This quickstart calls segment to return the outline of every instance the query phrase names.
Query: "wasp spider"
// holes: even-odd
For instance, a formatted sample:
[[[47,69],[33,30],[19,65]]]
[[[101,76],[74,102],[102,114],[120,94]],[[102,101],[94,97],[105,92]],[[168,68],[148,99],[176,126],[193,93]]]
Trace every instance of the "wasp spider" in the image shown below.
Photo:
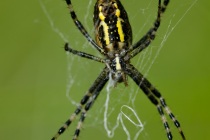
[[[132,44],[132,32],[127,13],[122,4],[119,0],[97,0],[94,9],[94,15],[93,19],[95,30],[95,41],[92,39],[84,27],[78,19],[76,13],[74,12],[71,0],[66,0],[66,2],[70,11],[71,18],[72,18],[75,24],[84,36],[104,57],[104,58],[97,57],[93,55],[83,52],[72,49],[66,42],[65,46],[65,50],[73,54],[92,60],[100,62],[105,64],[105,66],[100,74],[93,83],[89,89],[81,100],[79,105],[74,112],[65,123],[58,131],[56,135],[51,139],[53,140],[57,139],[67,128],[74,120],[76,116],[80,114],[80,118],[76,129],[72,140],[77,140],[81,130],[81,127],[86,117],[86,115],[89,110],[105,85],[110,78],[115,82],[115,86],[119,83],[123,82],[127,87],[127,77],[129,76],[137,85],[154,105],[156,106],[161,118],[166,131],[167,136],[169,140],[172,140],[172,134],[168,123],[164,113],[166,113],[174,123],[178,130],[183,140],[186,140],[183,132],[181,129],[180,124],[171,111],[167,105],[166,102],[157,89],[135,68],[129,61],[143,50],[149,46],[149,45],[155,38],[156,33],[160,25],[161,21],[161,15],[165,12],[167,5],[168,7],[169,0],[164,0],[162,3],[161,0],[158,1],[158,8],[156,20],[155,20],[153,25],[145,35],[134,44]]]

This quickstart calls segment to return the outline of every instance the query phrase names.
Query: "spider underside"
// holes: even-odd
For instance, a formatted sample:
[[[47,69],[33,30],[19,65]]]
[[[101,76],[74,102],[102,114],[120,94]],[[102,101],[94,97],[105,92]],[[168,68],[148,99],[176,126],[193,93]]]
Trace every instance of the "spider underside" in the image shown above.
[[[57,139],[68,127],[78,114],[82,113],[81,114],[78,124],[73,137],[73,140],[77,140],[79,136],[81,127],[85,119],[86,115],[88,111],[91,107],[105,85],[110,78],[115,82],[115,87],[119,83],[123,82],[127,87],[127,78],[128,76],[132,79],[148,98],[157,108],[160,115],[165,128],[168,139],[172,140],[172,134],[168,123],[164,113],[166,113],[174,123],[180,134],[183,140],[186,140],[183,132],[181,129],[180,124],[171,111],[167,105],[164,99],[156,88],[130,63],[130,60],[138,54],[143,50],[148,47],[150,43],[154,40],[156,33],[160,25],[161,19],[161,15],[165,12],[167,5],[168,7],[169,0],[164,0],[162,3],[161,0],[158,1],[158,9],[157,16],[152,28],[138,41],[134,44],[132,44],[132,31],[127,14],[123,6],[119,0],[97,0],[94,9],[94,16],[93,20],[95,29],[95,42],[91,37],[78,19],[76,13],[74,12],[71,0],[66,0],[70,13],[71,17],[78,28],[85,37],[104,57],[102,58],[83,52],[75,50],[69,47],[68,43],[65,44],[65,50],[73,54],[92,60],[100,62],[105,64],[105,67],[81,100],[79,105],[74,112],[65,123],[58,131],[56,135],[51,139],[53,140]]]

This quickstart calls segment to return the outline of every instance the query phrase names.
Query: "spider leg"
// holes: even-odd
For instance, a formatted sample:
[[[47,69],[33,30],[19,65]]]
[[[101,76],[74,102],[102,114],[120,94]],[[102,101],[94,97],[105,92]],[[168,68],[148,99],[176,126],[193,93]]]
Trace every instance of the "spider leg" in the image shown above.
[[[157,17],[152,28],[150,28],[150,29],[147,33],[147,34],[142,37],[138,42],[133,45],[132,45],[128,51],[128,52],[132,52],[130,54],[130,58],[132,58],[142,51],[144,49],[149,46],[150,43],[155,39],[156,33],[160,25],[161,19],[161,14],[163,14],[164,13],[169,2],[169,0],[164,0],[163,5],[161,5],[161,0],[159,0],[158,8]]]
[[[98,57],[90,54],[88,54],[84,52],[78,51],[71,48],[70,48],[68,43],[66,43],[64,47],[65,51],[66,51],[79,56],[82,57],[92,60],[103,63],[106,63],[105,59],[101,58]]]
[[[104,86],[108,80],[109,79],[108,76],[99,83],[101,84],[98,84],[97,88],[96,88],[88,102],[88,104],[87,102],[81,114],[81,116],[77,126],[77,128],[74,135],[73,140],[77,140],[78,136],[79,136],[80,130],[84,121],[86,117],[86,115],[89,110],[92,106],[94,102],[100,93]]]
[[[143,76],[135,67],[131,65],[127,65],[127,69],[126,72],[134,81],[142,90],[144,93],[150,100],[154,105],[156,105],[158,111],[160,115],[166,131],[167,132],[167,136],[169,140],[172,140],[172,136],[169,125],[168,124],[167,120],[164,114],[164,111],[165,111],[173,122],[174,122],[174,124],[177,128],[179,131],[180,135],[181,135],[183,140],[185,140],[185,137],[180,125],[180,124],[171,111],[168,106],[167,106],[165,101],[158,90],[145,78]],[[163,112],[163,108],[164,110]]]
[[[76,130],[75,133],[74,137],[78,137],[80,131],[81,125],[85,118],[86,113],[85,111],[89,110],[90,107],[92,103],[88,102],[88,101],[91,97],[95,100],[105,84],[108,80],[108,69],[106,66],[101,73],[97,78],[89,89],[81,100],[79,105],[74,112],[70,117],[58,131],[54,137],[50,140],[56,140],[69,126],[74,120],[79,113],[80,113],[82,109],[82,114]],[[84,104],[85,106],[84,111],[83,108]]]
[[[66,2],[70,11],[71,18],[72,18],[74,22],[77,27],[86,38],[100,53],[105,54],[105,50],[97,45],[96,43],[91,37],[86,30],[82,24],[78,19],[76,14],[73,9],[73,7],[71,1],[72,0],[66,0]]]

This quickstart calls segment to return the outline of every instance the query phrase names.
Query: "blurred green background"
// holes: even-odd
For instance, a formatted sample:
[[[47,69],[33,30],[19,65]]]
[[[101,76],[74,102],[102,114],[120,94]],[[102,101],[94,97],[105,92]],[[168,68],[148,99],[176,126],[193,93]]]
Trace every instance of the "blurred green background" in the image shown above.
[[[69,80],[67,77],[72,76],[73,83],[69,93],[75,101],[79,101],[82,96],[97,76],[104,65],[75,57],[68,59],[63,49],[64,41],[52,27],[58,29],[67,39],[73,48],[91,53],[97,55],[97,53],[86,41],[73,24],[66,7],[65,1],[59,0],[30,1],[24,0],[21,1],[1,1],[0,8],[0,34],[1,38],[0,45],[0,132],[1,140],[9,140],[13,139],[20,140],[49,140],[68,117],[73,112],[75,108],[66,96],[67,84]],[[180,122],[188,140],[207,140],[210,136],[209,130],[210,120],[209,106],[210,92],[210,65],[209,60],[210,44],[208,40],[210,28],[210,18],[209,14],[210,2],[206,0],[199,0],[190,8],[191,4],[196,1],[192,0],[183,1],[181,0],[172,0],[163,19],[163,23],[154,42],[150,47],[154,47],[154,55],[168,28],[174,32],[172,32],[154,63],[147,73],[147,77],[161,92],[169,105]],[[157,110],[139,90],[135,102],[135,109],[145,125],[145,129],[138,139],[141,140],[166,140],[165,132]],[[154,0],[150,1],[128,0],[130,1],[121,0],[128,12],[133,29],[135,41],[143,35],[152,24],[156,13],[157,4]],[[104,89],[102,95],[95,104],[98,107],[93,107],[83,127],[80,140],[98,139],[103,140],[109,140],[101,122],[103,112],[97,112],[97,108],[102,108],[106,92]],[[92,26],[92,14],[93,6],[95,1],[73,1],[74,7],[79,17],[93,37]],[[59,138],[64,140],[72,138],[76,123],[75,123]],[[127,139],[122,129],[117,130],[114,139]],[[129,79],[129,86],[126,88],[127,92],[138,89],[133,82]],[[170,123],[175,140],[181,139],[175,127]],[[115,89],[111,92],[118,94],[125,88],[124,85],[120,85],[118,90]],[[142,55],[139,56],[131,62],[137,64]],[[147,14],[152,17],[146,22],[150,24],[144,25]],[[99,116],[97,120],[92,123],[95,118],[95,114]],[[126,99],[128,95],[123,95],[122,100]],[[185,11],[189,12],[184,16]],[[70,70],[66,70],[69,65]],[[141,66],[137,67],[141,70]],[[132,129],[136,129],[131,125]],[[147,70],[149,66],[144,71]]]

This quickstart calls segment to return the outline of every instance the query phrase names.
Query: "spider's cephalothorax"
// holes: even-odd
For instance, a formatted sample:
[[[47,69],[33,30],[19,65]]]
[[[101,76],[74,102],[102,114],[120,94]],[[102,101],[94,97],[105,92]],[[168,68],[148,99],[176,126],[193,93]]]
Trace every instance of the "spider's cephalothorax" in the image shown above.
[[[58,131],[56,135],[51,139],[53,140],[57,139],[68,127],[74,120],[78,114],[81,114],[78,124],[73,137],[73,140],[77,140],[80,133],[80,130],[85,119],[87,113],[99,95],[101,91],[109,79],[113,80],[115,84],[123,81],[126,86],[127,84],[127,78],[128,76],[132,79],[148,98],[157,109],[161,117],[168,139],[172,140],[172,135],[165,113],[170,117],[174,124],[177,128],[183,140],[186,140],[183,132],[178,121],[170,109],[167,105],[165,100],[157,89],[135,68],[129,61],[143,50],[149,46],[149,45],[155,38],[156,33],[160,25],[161,21],[161,15],[164,13],[169,2],[169,0],[158,1],[158,7],[157,16],[153,25],[144,36],[140,39],[134,44],[132,44],[132,32],[131,28],[126,11],[120,1],[121,0],[97,0],[94,11],[94,18],[93,18],[95,30],[95,34],[96,42],[92,39],[82,24],[78,19],[72,5],[71,0],[65,0],[70,10],[71,16],[75,24],[80,31],[91,44],[94,47],[106,58],[102,58],[83,52],[72,49],[67,42],[64,47],[66,51],[79,56],[82,57],[99,62],[104,63],[105,67],[86,93],[81,100],[79,105],[74,112],[65,123]]]

